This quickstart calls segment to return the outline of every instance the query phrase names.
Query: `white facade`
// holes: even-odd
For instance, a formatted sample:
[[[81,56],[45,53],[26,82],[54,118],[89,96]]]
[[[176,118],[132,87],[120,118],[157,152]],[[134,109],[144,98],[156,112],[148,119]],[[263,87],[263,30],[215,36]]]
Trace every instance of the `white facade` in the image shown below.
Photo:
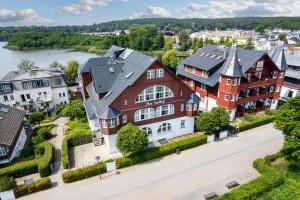
[[[89,124],[90,127],[92,132],[95,132],[100,130],[99,119],[96,119],[92,120],[88,120]]]
[[[31,112],[40,111],[47,112],[52,115],[56,113],[54,112],[58,105],[67,104],[69,101],[69,97],[67,85],[62,72],[42,70],[38,70],[33,72],[19,72],[15,74],[15,77],[5,80],[0,81],[0,103],[1,103],[24,110],[29,114]]]
[[[0,164],[4,164],[9,162],[16,157],[20,156],[21,152],[23,149],[26,142],[27,137],[26,132],[23,126],[22,129],[18,139],[15,146],[14,147],[13,151],[9,159],[0,160]]]
[[[212,108],[217,107],[218,107],[217,102],[215,99],[205,96],[203,99],[201,96],[201,100],[199,104],[199,109],[205,112],[207,112],[211,111]],[[198,93],[197,95],[199,96]]]
[[[168,120],[149,124],[141,126],[139,127],[142,129],[147,127],[151,129],[152,130],[152,134],[148,136],[148,138],[149,142],[153,142],[157,141],[161,139],[168,139],[192,133],[194,132],[194,117],[190,117],[184,116],[186,117],[182,117]],[[119,151],[116,147],[116,140],[117,134],[113,134],[115,135],[104,135],[104,140],[109,153],[113,153]],[[165,123],[166,124],[170,124],[171,128],[170,130],[164,132],[159,134],[158,131],[159,127]]]
[[[282,86],[281,89],[280,96],[282,99],[286,99],[290,97],[290,98],[294,98],[295,97],[299,94],[299,90],[295,89],[296,88],[291,88],[284,86]]]

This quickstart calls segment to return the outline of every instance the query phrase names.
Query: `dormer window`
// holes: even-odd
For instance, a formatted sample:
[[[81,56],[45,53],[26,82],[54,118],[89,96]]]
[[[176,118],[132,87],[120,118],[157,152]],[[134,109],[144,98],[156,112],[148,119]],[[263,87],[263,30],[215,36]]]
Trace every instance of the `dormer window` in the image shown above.
[[[263,68],[264,62],[265,61],[258,61],[257,64],[257,68]]]
[[[193,66],[192,71],[192,73],[195,74],[196,72],[196,70]]]
[[[147,79],[154,79],[155,77],[155,70],[153,69],[149,69],[151,70],[147,70]]]
[[[1,146],[0,149],[0,156],[2,156],[6,155],[6,151],[4,147]]]
[[[104,119],[102,119],[102,128],[107,128],[107,121]]]

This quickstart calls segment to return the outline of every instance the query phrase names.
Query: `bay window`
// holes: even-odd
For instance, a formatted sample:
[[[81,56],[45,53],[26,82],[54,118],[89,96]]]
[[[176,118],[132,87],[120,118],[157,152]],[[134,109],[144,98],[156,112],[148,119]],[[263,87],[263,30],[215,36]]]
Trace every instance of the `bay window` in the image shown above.
[[[106,125],[108,125],[106,120],[104,119],[102,119],[102,128],[107,128],[108,126]]]

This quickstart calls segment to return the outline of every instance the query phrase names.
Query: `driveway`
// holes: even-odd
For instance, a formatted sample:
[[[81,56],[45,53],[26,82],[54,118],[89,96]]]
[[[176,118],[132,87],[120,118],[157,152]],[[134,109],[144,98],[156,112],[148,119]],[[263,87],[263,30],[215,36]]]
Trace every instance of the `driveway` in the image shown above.
[[[214,191],[218,193],[226,192],[225,184],[233,179],[243,182],[249,181],[258,175],[256,171],[252,168],[252,162],[256,159],[279,151],[282,146],[283,136],[269,124],[241,133],[237,136],[218,142],[208,144],[189,150],[183,152],[179,155],[172,155],[146,163],[127,168],[120,170],[120,175],[111,174],[107,175],[100,180],[98,176],[82,181],[70,184],[61,185],[49,190],[23,197],[22,199],[39,200],[53,199],[57,200],[64,199],[82,200],[89,199],[97,199],[101,200],[112,199],[129,200],[142,199],[202,199],[203,194]]]

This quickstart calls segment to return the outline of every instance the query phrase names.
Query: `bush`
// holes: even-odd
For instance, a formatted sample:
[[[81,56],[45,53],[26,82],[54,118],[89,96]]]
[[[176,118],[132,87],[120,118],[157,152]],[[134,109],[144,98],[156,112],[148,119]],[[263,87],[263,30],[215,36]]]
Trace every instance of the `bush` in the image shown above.
[[[48,142],[45,142],[40,145],[43,145],[44,149],[44,153],[43,157],[39,160],[38,167],[38,172],[39,172],[41,177],[45,177],[50,175],[51,174],[51,170],[50,165],[53,160],[53,148],[52,144]]]
[[[283,175],[278,173],[268,165],[266,161],[262,159],[257,159],[259,160],[254,161],[253,165],[262,175],[254,180],[243,185],[238,188],[234,189],[228,193],[227,193],[222,196],[217,198],[217,200],[249,200],[258,199],[263,193],[271,191],[272,189],[281,185],[285,182],[284,181]]]
[[[257,121],[250,123],[245,124],[241,124],[239,130],[240,132],[245,131],[250,129],[255,128],[259,126],[260,126],[273,122],[274,118],[275,117],[272,117],[268,118]]]
[[[16,177],[14,178],[16,178],[32,174],[38,172],[39,172],[41,177],[47,176],[50,175],[50,164],[52,160],[53,156],[53,149],[52,145],[48,142],[44,142],[44,143],[39,144],[43,146],[44,150],[44,154],[42,158],[38,159],[28,160],[30,161],[19,162],[13,165],[0,169],[0,176]]]
[[[33,113],[30,115],[29,115],[28,119],[29,123],[34,124],[39,124],[44,118],[44,117],[43,113],[39,112],[35,112]]]
[[[191,148],[198,146],[207,142],[207,136],[200,134],[195,134],[194,136],[181,140],[158,147],[153,148],[148,150],[145,150],[139,153],[128,156],[127,157],[119,158],[116,160],[117,164],[117,168],[122,168],[130,166],[147,161],[164,156],[174,153],[177,149],[183,150]]]
[[[50,138],[52,134],[51,131],[52,127],[44,127],[40,128],[37,132],[37,135],[42,137],[42,138],[46,140]]]
[[[84,144],[92,142],[92,136],[90,134],[82,133],[84,134],[70,135],[66,136],[63,140],[62,145],[62,162],[65,169],[68,169],[69,167],[69,159],[68,155],[69,149],[70,148],[78,145],[80,145],[75,142],[70,141],[73,140],[78,140],[82,141],[80,143],[81,145]]]
[[[255,115],[250,115],[252,114],[245,113],[244,115],[244,119],[249,122],[251,122],[255,121]]]
[[[14,188],[16,185],[15,179],[12,177],[0,177],[0,192],[6,191]]]
[[[32,144],[35,145],[39,144],[45,141],[45,140],[42,136],[38,135],[34,136],[32,136],[31,139]]]
[[[176,148],[177,149],[183,150],[198,146],[207,142],[207,136],[200,134],[194,134],[187,138],[180,140],[158,147],[157,147],[134,154],[127,157],[119,158],[116,160],[117,168],[122,168],[130,166],[147,161],[171,154],[176,152]],[[99,172],[104,173],[106,172],[105,163],[113,160],[109,160],[107,161],[101,162],[94,165],[65,172],[62,174],[63,182],[68,183],[84,179],[92,176],[99,175]]]
[[[116,145],[119,150],[125,155],[139,152],[145,149],[145,148],[148,143],[148,136],[146,132],[138,127],[130,123],[129,123],[125,125],[118,131],[118,132],[116,140]]]
[[[269,109],[265,109],[265,112],[263,112],[267,115],[272,115],[277,111]]]
[[[55,121],[55,118],[51,117],[49,117],[41,121],[41,123],[49,123]]]
[[[110,162],[112,162],[112,160],[107,160],[109,161],[102,162],[86,167],[80,168],[73,170],[68,171],[63,173],[62,176],[64,183],[69,183],[84,179],[101,174],[106,173],[106,167],[105,163]]]
[[[29,194],[40,191],[48,189],[52,187],[51,179],[47,177],[48,178],[43,178],[36,181],[32,183],[28,184],[24,184],[17,186],[14,190],[15,196],[16,198]]]

